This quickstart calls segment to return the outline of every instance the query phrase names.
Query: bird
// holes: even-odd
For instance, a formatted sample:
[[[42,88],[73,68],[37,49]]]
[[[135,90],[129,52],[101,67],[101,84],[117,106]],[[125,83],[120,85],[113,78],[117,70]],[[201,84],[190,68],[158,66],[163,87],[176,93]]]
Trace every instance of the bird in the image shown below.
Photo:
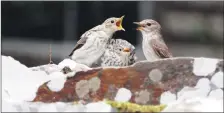
[[[155,61],[160,59],[169,58],[173,57],[172,53],[169,50],[163,39],[163,38],[161,34],[161,25],[156,21],[152,19],[146,19],[139,22],[133,22],[133,23],[138,25],[139,26],[135,29],[141,32],[143,38],[142,43],[142,47],[144,55],[148,61]]]
[[[123,66],[127,66],[131,65],[135,63],[137,59],[137,57],[135,53],[135,48],[132,44],[125,40],[121,39],[113,39],[113,38],[109,40],[108,43],[106,50],[104,54],[101,58],[97,65],[96,63],[95,65],[96,67],[99,66],[103,67],[116,66],[114,67]]]
[[[97,62],[104,53],[106,49],[108,40],[111,38],[116,31],[124,31],[126,30],[122,27],[122,23],[124,16],[124,15],[119,18],[115,17],[111,17],[105,20],[102,24],[98,25],[87,31],[82,35],[80,39],[75,46],[72,51],[69,55],[69,57],[73,60],[78,63],[83,64],[89,67],[90,67],[95,63],[93,62]]]

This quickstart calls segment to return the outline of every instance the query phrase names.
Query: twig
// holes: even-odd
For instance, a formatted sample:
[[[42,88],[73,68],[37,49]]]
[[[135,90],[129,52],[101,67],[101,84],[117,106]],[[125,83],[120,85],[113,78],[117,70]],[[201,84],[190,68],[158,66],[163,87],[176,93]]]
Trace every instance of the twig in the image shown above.
[[[51,44],[49,46],[49,64],[53,64],[52,57]]]

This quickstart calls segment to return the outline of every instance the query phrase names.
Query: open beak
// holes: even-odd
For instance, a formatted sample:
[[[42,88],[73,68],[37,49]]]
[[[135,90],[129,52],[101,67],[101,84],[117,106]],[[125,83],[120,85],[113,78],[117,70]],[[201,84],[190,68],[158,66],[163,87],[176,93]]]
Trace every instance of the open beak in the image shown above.
[[[124,48],[123,51],[126,52],[130,52],[130,48]]]
[[[135,29],[138,30],[143,30],[144,26],[145,25],[143,25],[139,22],[132,22],[137,25],[139,26]]]
[[[122,23],[124,16],[122,16],[122,18],[121,16],[117,22],[116,23],[117,28],[118,26],[118,30],[121,30],[125,31],[126,30],[122,27]]]

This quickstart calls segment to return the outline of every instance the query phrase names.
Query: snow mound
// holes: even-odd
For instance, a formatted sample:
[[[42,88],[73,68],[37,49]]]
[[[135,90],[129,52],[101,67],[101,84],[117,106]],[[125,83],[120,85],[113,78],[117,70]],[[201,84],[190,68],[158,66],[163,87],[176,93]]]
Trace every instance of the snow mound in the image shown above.
[[[61,72],[55,72],[51,74],[50,77],[52,78],[47,84],[48,88],[52,91],[58,92],[59,91],[64,87],[64,84],[66,81],[67,80],[65,75]]]
[[[65,59],[58,64],[58,65],[61,69],[65,67],[66,66],[67,66],[72,70],[77,72],[80,71],[86,71],[92,69],[87,66],[82,64],[77,63],[74,61],[70,59]]]
[[[24,65],[13,59],[12,57],[2,56],[2,88],[3,92],[7,92],[8,98],[9,100],[16,101],[31,101],[35,98],[37,89],[38,89],[40,85],[49,80],[49,79],[44,71],[32,71]]]

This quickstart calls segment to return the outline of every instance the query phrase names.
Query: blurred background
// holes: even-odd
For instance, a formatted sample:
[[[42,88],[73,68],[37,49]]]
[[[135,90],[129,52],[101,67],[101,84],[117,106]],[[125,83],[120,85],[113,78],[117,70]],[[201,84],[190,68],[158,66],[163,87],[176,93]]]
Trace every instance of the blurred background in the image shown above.
[[[58,63],[69,55],[80,36],[86,31],[95,26],[102,23],[106,19],[110,17],[118,17],[125,15],[123,26],[126,30],[126,32],[118,32],[114,34],[117,38],[121,38],[126,40],[133,44],[136,48],[136,52],[139,60],[145,60],[142,50],[141,44],[142,38],[140,32],[135,30],[136,26],[131,22],[140,21],[147,18],[155,19],[157,21],[161,24],[163,37],[174,56],[210,57],[217,58],[223,58],[223,1],[162,1],[94,1],[89,2],[85,1],[80,2],[70,1],[63,2],[59,1],[1,1],[1,34],[2,44],[1,49],[3,55],[11,56],[27,66],[35,66],[49,63],[49,45],[51,44],[53,62]]]

